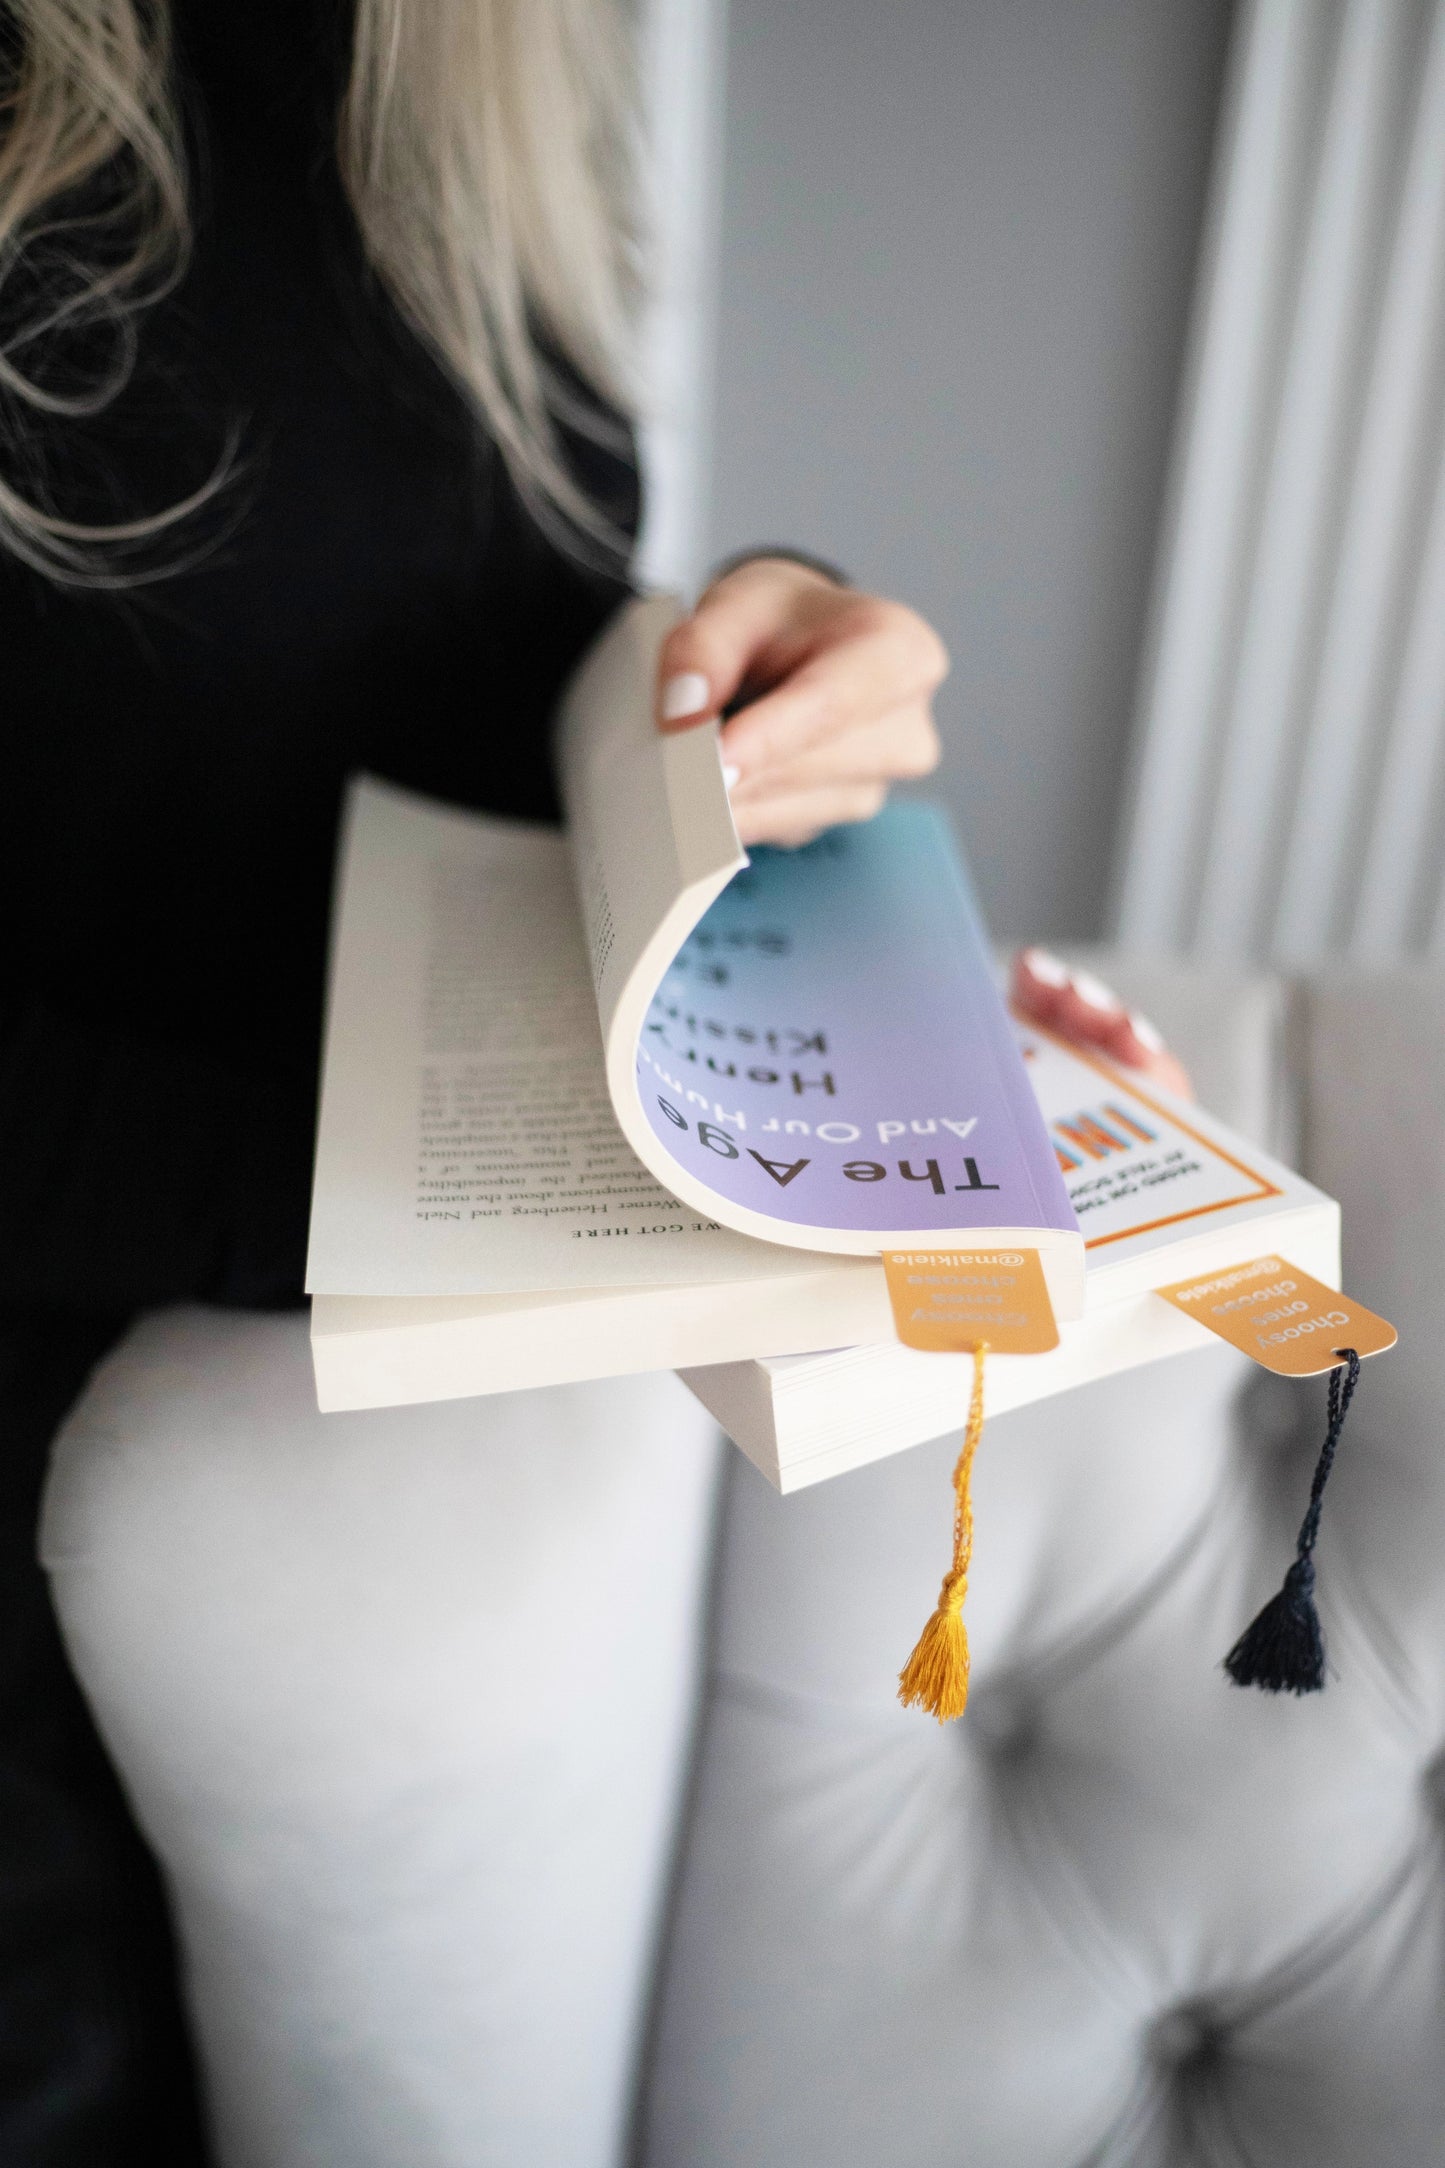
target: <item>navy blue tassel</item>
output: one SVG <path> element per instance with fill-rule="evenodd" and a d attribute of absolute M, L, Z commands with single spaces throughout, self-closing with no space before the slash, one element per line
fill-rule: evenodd
<path fill-rule="evenodd" d="M 1362 1364 L 1354 1349 L 1339 1349 L 1345 1362 L 1329 1374 L 1327 1431 L 1314 1474 L 1308 1508 L 1300 1529 L 1295 1556 L 1279 1593 L 1266 1604 L 1224 1659 L 1224 1668 L 1234 1684 L 1297 1694 L 1321 1691 L 1325 1682 L 1325 1649 L 1314 1598 L 1315 1572 L 1313 1554 L 1319 1527 L 1323 1495 Z"/>

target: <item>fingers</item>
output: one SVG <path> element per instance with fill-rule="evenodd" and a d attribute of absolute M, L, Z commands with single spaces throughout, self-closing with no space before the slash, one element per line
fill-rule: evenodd
<path fill-rule="evenodd" d="M 767 682 L 782 676 L 804 651 L 819 606 L 851 592 L 808 569 L 765 558 L 738 568 L 705 591 L 692 614 L 675 626 L 663 644 L 658 672 L 658 724 L 664 731 L 687 728 L 720 713 L 738 695 L 751 675 Z"/>
<path fill-rule="evenodd" d="M 926 709 L 948 666 L 942 645 L 923 620 L 901 606 L 859 596 L 832 618 L 826 639 L 770 691 L 757 698 L 726 724 L 723 735 L 724 756 L 745 778 L 782 771 L 809 755 L 822 754 L 887 714 Z"/>
<path fill-rule="evenodd" d="M 880 808 L 890 783 L 927 775 L 937 763 L 940 749 L 929 703 L 949 664 L 943 645 L 921 617 L 901 605 L 868 596 L 784 559 L 761 559 L 736 568 L 706 591 L 692 615 L 675 627 L 663 646 L 658 677 L 658 726 L 663 732 L 689 727 L 742 702 L 724 726 L 719 746 L 743 842 L 799 843 L 837 822 L 870 818 Z"/>
<path fill-rule="evenodd" d="M 1015 956 L 1010 995 L 1020 1012 L 1060 1036 L 1138 1070 L 1181 1097 L 1193 1098 L 1193 1089 L 1187 1071 L 1166 1046 L 1155 1026 L 1137 1011 L 1129 1011 L 1112 990 L 1090 973 L 1070 970 L 1048 950 L 1033 947 Z"/>
<path fill-rule="evenodd" d="M 818 573 L 781 560 L 760 560 L 737 569 L 704 593 L 692 615 L 675 626 L 663 645 L 659 671 L 659 722 L 662 728 L 681 728 L 721 711 L 746 689 L 761 694 L 727 726 L 743 755 L 737 765 L 765 766 L 827 735 L 914 699 L 926 701 L 947 673 L 948 661 L 942 642 L 922 618 L 903 605 L 841 587 Z"/>
<path fill-rule="evenodd" d="M 731 791 L 735 811 L 752 799 L 810 790 L 838 783 L 875 783 L 915 779 L 929 774 L 937 765 L 941 746 L 929 708 L 916 704 L 863 723 L 776 766 L 750 772 L 739 770 Z M 723 742 L 723 759 L 733 766 L 731 744 L 725 732 Z"/>
<path fill-rule="evenodd" d="M 739 804 L 735 794 L 733 800 L 734 821 L 742 844 L 772 843 L 794 848 L 807 843 L 832 826 L 869 820 L 880 811 L 887 795 L 884 784 L 856 783 L 774 794 Z"/>

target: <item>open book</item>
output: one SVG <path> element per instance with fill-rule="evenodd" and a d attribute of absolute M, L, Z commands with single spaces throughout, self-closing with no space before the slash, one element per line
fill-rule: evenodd
<path fill-rule="evenodd" d="M 656 600 L 622 614 L 572 686 L 559 741 L 569 829 L 557 832 L 455 811 L 365 780 L 352 790 L 339 880 L 308 1279 L 318 1396 L 324 1409 L 403 1403 L 674 1366 L 784 1487 L 876 1456 L 845 1414 L 866 1404 L 858 1366 L 884 1376 L 877 1452 L 950 1428 L 960 1408 L 956 1360 L 898 1349 L 880 1256 L 883 1249 L 1037 1249 L 1066 1343 L 1050 1357 L 997 1357 L 990 1402 L 1002 1406 L 1178 1345 L 1203 1330 L 1148 1296 L 1151 1287 L 1278 1247 L 1323 1278 L 1336 1273 L 1337 1221 L 1330 1201 L 1202 1118 L 1007 1020 L 946 827 L 928 807 L 903 805 L 797 853 L 740 851 L 712 730 L 659 738 L 652 725 L 654 661 L 673 606 Z M 1092 1320 L 1143 1305 L 1127 1346 Z M 806 1375 L 764 1361 L 826 1348 Z"/>

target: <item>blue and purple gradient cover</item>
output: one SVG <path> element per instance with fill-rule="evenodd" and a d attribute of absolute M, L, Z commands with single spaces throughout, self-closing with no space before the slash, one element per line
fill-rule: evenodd
<path fill-rule="evenodd" d="M 801 851 L 760 849 L 709 910 L 679 953 L 650 1008 L 638 1052 L 638 1084 L 647 1118 L 666 1149 L 721 1197 L 791 1225 L 931 1234 L 974 1228 L 1078 1228 L 1055 1157 L 994 982 L 981 928 L 945 818 L 930 805 L 898 803 L 867 824 L 833 830 Z"/>

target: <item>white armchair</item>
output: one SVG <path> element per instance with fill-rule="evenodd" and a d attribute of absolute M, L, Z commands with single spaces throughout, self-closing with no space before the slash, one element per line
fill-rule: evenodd
<path fill-rule="evenodd" d="M 977 1534 L 969 1607 L 974 1693 L 963 1721 L 943 1730 L 895 1706 L 893 1676 L 927 1607 L 946 1543 L 951 1439 L 780 1503 L 743 1464 L 731 1471 L 705 1724 L 645 2087 L 648 2167 L 858 2168 L 1439 2168 L 1445 2149 L 1445 1001 L 1439 979 L 1340 973 L 1303 988 L 1122 964 L 1100 966 L 1167 1029 L 1220 1113 L 1255 1131 L 1295 1114 L 1304 1170 L 1343 1201 L 1348 1285 L 1399 1325 L 1400 1348 L 1366 1367 L 1326 1504 L 1319 1591 L 1333 1677 L 1322 1695 L 1295 1701 L 1232 1688 L 1219 1660 L 1288 1564 L 1324 1425 L 1324 1384 L 1275 1381 L 1221 1348 L 1004 1417 L 986 1430 L 975 1471 Z"/>
<path fill-rule="evenodd" d="M 314 1411 L 302 1319 L 181 1311 L 145 1321 L 101 1367 L 57 1445 L 44 1543 L 72 1656 L 171 1882 L 223 2168 L 614 2168 L 628 2154 L 654 2168 L 1438 2168 L 1445 2159 L 1445 1091 L 1445 987 L 1423 977 L 1337 974 L 1307 987 L 1107 960 L 1100 966 L 1169 1033 L 1221 1114 L 1276 1143 L 1292 1124 L 1305 1170 L 1343 1200 L 1349 1286 L 1400 1327 L 1399 1349 L 1366 1366 L 1328 1497 L 1317 1562 L 1332 1676 L 1324 1694 L 1296 1702 L 1231 1687 L 1219 1660 L 1286 1567 L 1324 1424 L 1324 1384 L 1273 1381 L 1224 1348 L 1112 1380 L 992 1423 L 977 1458 L 971 1706 L 947 1729 L 897 1707 L 894 1678 L 932 1601 L 947 1548 L 951 1438 L 781 1501 L 737 1455 L 729 1455 L 707 1658 L 699 1656 L 716 1451 L 694 1404 L 666 1378 L 325 1419 Z"/>

